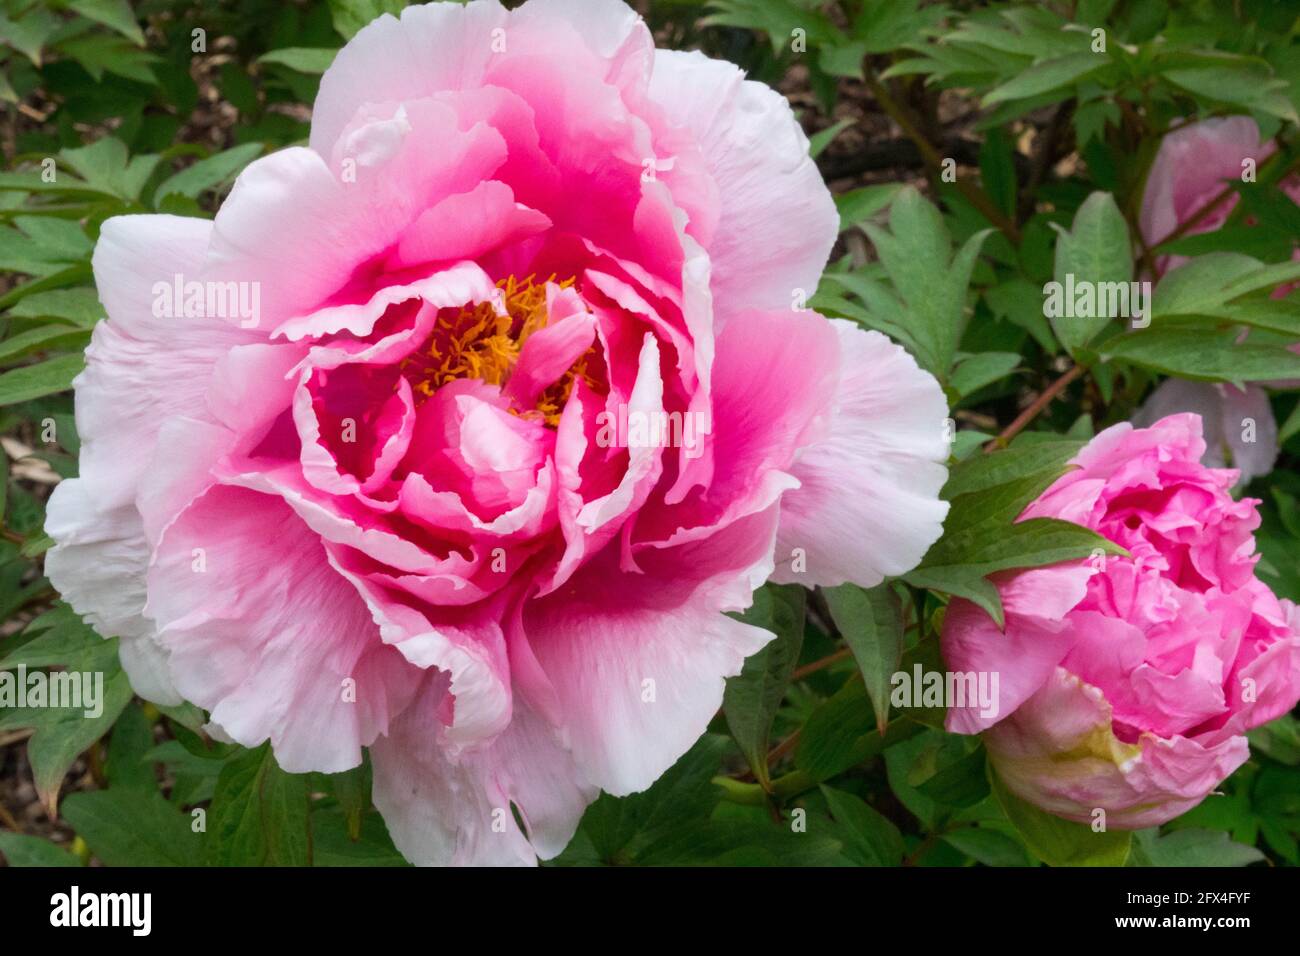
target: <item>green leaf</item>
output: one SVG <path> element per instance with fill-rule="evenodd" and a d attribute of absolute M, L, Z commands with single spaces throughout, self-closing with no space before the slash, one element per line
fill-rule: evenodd
<path fill-rule="evenodd" d="M 689 821 L 708 817 L 721 796 L 711 779 L 716 775 L 726 743 L 725 738 L 707 733 L 647 790 L 621 798 L 603 794 L 589 806 L 580 824 L 579 833 L 587 843 L 595 860 L 607 863 L 630 864 L 660 840 L 669 839 Z M 572 847 L 562 856 L 572 858 L 577 847 Z"/>
<path fill-rule="evenodd" d="M 21 301 L 40 293 L 73 285 L 77 285 L 93 277 L 89 262 L 81 262 L 49 275 L 16 286 L 0 297 L 0 309 L 10 308 Z"/>
<path fill-rule="evenodd" d="M 51 359 L 37 364 L 22 367 L 0 374 L 0 406 L 13 404 L 65 391 L 71 388 L 73 379 L 84 369 L 84 357 L 80 354 L 70 354 Z"/>
<path fill-rule="evenodd" d="M 62 666 L 70 675 L 80 675 L 67 688 L 68 694 L 80 690 L 80 706 L 11 708 L 0 710 L 0 730 L 26 727 L 34 730 L 27 747 L 36 789 L 50 817 L 57 814 L 58 796 L 64 777 L 76 758 L 107 733 L 132 697 L 131 688 L 117 661 L 116 640 L 106 641 L 82 622 L 72 609 L 61 603 L 29 624 L 23 635 L 35 635 L 0 659 L 0 669 L 11 670 L 22 666 L 30 670 L 42 667 Z M 72 676 L 59 679 L 72 682 Z"/>
<path fill-rule="evenodd" d="M 1058 229 L 1055 257 L 1054 279 L 1062 288 L 1062 300 L 1069 295 L 1069 290 L 1088 282 L 1094 291 L 1110 283 L 1128 283 L 1132 277 L 1133 263 L 1128 227 L 1112 196 L 1104 192 L 1093 192 L 1079 208 L 1070 231 Z M 1072 355 L 1120 316 L 1102 314 L 1090 317 L 1064 315 L 1048 316 L 1058 339 Z M 1062 301 L 1063 311 L 1073 304 Z M 1104 312 L 1099 301 L 1095 311 Z"/>
<path fill-rule="evenodd" d="M 1278 762 L 1292 766 L 1300 766 L 1300 720 L 1290 714 L 1286 714 L 1249 731 L 1247 735 L 1252 749 L 1262 752 Z"/>
<path fill-rule="evenodd" d="M 709 819 L 690 821 L 665 834 L 641 852 L 636 861 L 639 866 L 828 866 L 841 860 L 842 844 L 838 840 L 815 833 L 796 833 L 786 826 L 774 826 L 769 819 Z"/>
<path fill-rule="evenodd" d="M 382 819 L 376 811 L 368 811 L 358 819 L 355 836 L 347 814 L 340 809 L 315 811 L 310 815 L 313 832 L 313 864 L 322 867 L 340 866 L 359 867 L 410 867 L 394 846 Z"/>
<path fill-rule="evenodd" d="M 1011 794 L 990 769 L 990 779 L 993 791 L 1008 818 L 1024 840 L 1031 852 L 1051 866 L 1123 866 L 1129 856 L 1132 833 L 1128 831 L 1111 830 L 1096 832 L 1089 826 L 1065 820 L 1047 813 Z"/>
<path fill-rule="evenodd" d="M 83 16 L 112 28 L 139 46 L 143 46 L 146 41 L 128 0 L 70 0 L 69 7 Z"/>
<path fill-rule="evenodd" d="M 334 28 L 346 40 L 350 40 L 362 28 L 385 13 L 398 15 L 407 4 L 407 0 L 329 0 L 329 7 Z"/>
<path fill-rule="evenodd" d="M 927 555 L 926 567 L 965 566 L 976 570 L 983 575 L 1016 568 L 1029 568 L 1087 558 L 1098 552 L 1105 554 L 1122 554 L 1124 549 L 1089 529 L 1063 520 L 1048 518 L 1033 518 L 1002 527 L 996 522 L 982 523 L 944 539 L 934 549 L 933 563 Z"/>
<path fill-rule="evenodd" d="M 1153 320 L 1157 327 L 1165 317 L 1184 315 L 1224 315 L 1223 309 L 1230 301 L 1260 290 L 1269 290 L 1300 277 L 1300 263 L 1283 263 L 1267 266 L 1252 257 L 1230 252 L 1218 252 L 1199 256 L 1172 270 L 1163 277 L 1155 289 L 1152 306 Z"/>
<path fill-rule="evenodd" d="M 37 792 L 51 817 L 57 810 L 60 789 L 65 775 L 78 757 L 98 741 L 111 727 L 132 696 L 132 690 L 125 674 L 120 669 L 104 675 L 102 693 L 102 712 L 97 717 L 87 717 L 85 707 L 52 707 L 29 711 L 17 710 L 0 720 L 0 725 L 15 724 L 32 727 L 34 732 L 28 743 L 28 755 Z M 20 716 L 11 719 L 12 713 Z"/>
<path fill-rule="evenodd" d="M 73 262 L 88 258 L 93 248 L 93 243 L 77 222 L 48 216 L 17 216 L 12 221 L 38 248 L 41 255 L 63 262 Z"/>
<path fill-rule="evenodd" d="M 986 771 L 986 754 L 983 747 L 975 747 L 970 753 L 951 763 L 938 767 L 935 773 L 916 785 L 916 789 L 938 805 L 945 807 L 968 808 L 978 803 L 990 795 Z"/>
<path fill-rule="evenodd" d="M 867 186 L 834 196 L 836 206 L 840 216 L 840 232 L 858 225 L 889 205 L 895 198 L 902 185 L 892 183 Z"/>
<path fill-rule="evenodd" d="M 153 65 L 162 62 L 160 58 L 123 39 L 108 35 L 91 33 L 62 40 L 56 45 L 59 52 L 73 59 L 85 69 L 98 84 L 106 72 L 149 85 L 156 85 L 158 81 L 152 69 Z"/>
<path fill-rule="evenodd" d="M 16 833 L 0 831 L 0 851 L 9 867 L 82 867 L 81 861 L 67 850 L 43 838 Z"/>
<path fill-rule="evenodd" d="M 902 657 L 904 628 L 900 601 L 886 583 L 866 591 L 850 583 L 823 590 L 835 625 L 849 646 L 861 673 L 873 706 L 878 731 L 883 735 L 887 729 L 889 708 L 889 690 L 892 676 L 897 670 Z"/>
<path fill-rule="evenodd" d="M 849 43 L 821 48 L 817 63 L 821 69 L 830 76 L 845 77 L 859 80 L 863 79 L 863 63 L 866 52 L 865 45 L 861 43 Z"/>
<path fill-rule="evenodd" d="M 132 703 L 124 709 L 114 725 L 110 736 L 106 772 L 110 787 L 143 791 L 154 791 L 157 786 L 152 764 L 145 759 L 148 752 L 154 748 L 153 727 L 138 704 Z"/>
<path fill-rule="evenodd" d="M 306 774 L 286 774 L 276 763 L 269 744 L 233 758 L 222 770 L 208 814 L 208 832 L 205 844 L 207 861 L 210 865 L 297 866 L 310 865 L 309 816 L 309 798 Z"/>
<path fill-rule="evenodd" d="M 945 534 L 927 553 L 920 568 L 958 567 L 984 575 L 1013 568 L 1032 567 L 1091 556 L 1098 550 L 1105 554 L 1124 554 L 1123 548 L 1083 526 L 1052 518 L 1017 520 L 1025 507 L 1063 473 L 1063 469 L 1053 467 L 992 487 L 955 496 L 945 524 Z"/>
<path fill-rule="evenodd" d="M 923 726 L 908 719 L 892 720 L 883 738 L 877 729 L 871 706 L 862 682 L 856 678 L 847 682 L 830 698 L 817 707 L 804 724 L 795 753 L 795 765 L 815 782 L 828 780 L 878 754 L 886 747 L 920 732 Z"/>
<path fill-rule="evenodd" d="M 0 341 L 0 361 L 10 361 L 37 351 L 75 347 L 81 350 L 89 341 L 90 333 L 86 330 L 59 324 L 48 324 L 20 332 Z"/>
<path fill-rule="evenodd" d="M 1243 866 L 1266 860 L 1265 855 L 1256 848 L 1232 841 L 1227 832 L 1192 829 L 1180 829 L 1161 837 L 1155 828 L 1135 833 L 1134 864 L 1158 867 L 1232 867 Z"/>
<path fill-rule="evenodd" d="M 1109 57 L 1089 51 L 1072 53 L 1036 63 L 990 92 L 983 98 L 982 105 L 988 107 L 1003 102 L 1033 97 L 1069 86 L 1109 65 Z"/>
<path fill-rule="evenodd" d="M 1240 106 L 1252 111 L 1271 115 L 1294 124 L 1298 122 L 1296 111 L 1286 94 L 1287 83 L 1275 77 L 1268 70 L 1242 63 L 1236 63 L 1229 65 L 1204 67 L 1193 69 L 1166 70 L 1162 76 L 1174 85 L 1212 101 Z"/>
<path fill-rule="evenodd" d="M 68 605 L 59 603 L 30 622 L 22 633 L 26 640 L 19 646 L 0 657 L 0 669 L 14 669 L 21 665 L 30 669 L 54 666 L 68 666 L 86 670 L 94 670 L 109 666 L 116 660 L 117 652 L 115 640 L 106 641 L 88 626 Z"/>
<path fill-rule="evenodd" d="M 38 5 L 31 5 L 23 14 L 12 19 L 0 13 L 0 41 L 28 57 L 34 65 L 39 67 L 42 63 L 42 51 L 46 42 L 59 28 L 62 22 L 53 12 Z"/>
<path fill-rule="evenodd" d="M 1218 332 L 1200 329 L 1151 328 L 1115 337 L 1102 344 L 1099 349 L 1109 359 L 1120 359 L 1169 375 L 1198 380 L 1238 383 L 1276 379 L 1300 378 L 1300 357 L 1281 346 L 1238 342 L 1235 331 Z"/>
<path fill-rule="evenodd" d="M 941 839 L 964 854 L 987 866 L 998 867 L 1024 867 L 1036 865 L 1021 844 L 1011 837 L 997 830 L 986 827 L 962 827 L 942 834 Z"/>
<path fill-rule="evenodd" d="M 1279 445 L 1286 444 L 1291 438 L 1300 433 L 1300 404 L 1296 407 L 1279 429 L 1278 441 Z"/>
<path fill-rule="evenodd" d="M 976 569 L 962 566 L 942 566 L 930 568 L 920 567 L 903 576 L 902 580 L 912 586 L 950 595 L 970 601 L 985 611 L 1001 629 L 1005 626 L 1004 611 L 997 588 Z"/>
<path fill-rule="evenodd" d="M 1019 353 L 999 352 L 983 352 L 962 359 L 953 370 L 949 383 L 952 389 L 963 398 L 985 386 L 1005 379 L 1024 361 Z"/>
<path fill-rule="evenodd" d="M 339 802 L 340 808 L 346 817 L 348 836 L 353 840 L 360 839 L 363 814 L 370 805 L 371 773 L 368 764 L 364 764 L 346 772 L 329 775 L 328 779 L 335 797 Z"/>
<path fill-rule="evenodd" d="M 232 180 L 249 163 L 261 154 L 264 145 L 260 143 L 246 143 L 199 161 L 162 182 L 154 193 L 153 201 L 156 208 L 167 196 L 174 194 L 196 199 L 205 191 L 219 187 Z"/>
<path fill-rule="evenodd" d="M 967 460 L 954 466 L 943 489 L 943 496 L 949 500 L 963 495 L 986 490 L 1034 475 L 1048 473 L 1063 474 L 1069 461 L 1084 446 L 1082 441 L 1050 441 L 1018 444 Z"/>
<path fill-rule="evenodd" d="M 1009 137 L 998 127 L 989 131 L 979 154 L 979 162 L 982 184 L 995 205 L 1008 216 L 1014 216 L 1017 204 L 1017 182 L 1013 146 Z"/>
<path fill-rule="evenodd" d="M 809 155 L 814 159 L 821 154 L 842 131 L 856 123 L 852 118 L 840 121 L 825 129 L 818 132 L 809 138 Z"/>
<path fill-rule="evenodd" d="M 118 139 L 106 136 L 89 145 L 75 149 L 64 149 L 59 154 L 65 163 L 73 168 L 90 187 L 124 200 L 137 200 L 148 178 L 160 162 L 160 156 L 154 154 L 129 156 L 126 146 Z"/>
<path fill-rule="evenodd" d="M 69 794 L 64 803 L 64 814 L 68 822 L 90 847 L 95 856 L 109 867 L 185 867 L 201 865 L 201 840 L 192 828 L 191 818 L 170 804 L 157 792 L 110 789 Z"/>
<path fill-rule="evenodd" d="M 889 232 L 871 223 L 863 225 L 904 306 L 907 325 L 918 348 L 917 361 L 942 379 L 946 379 L 966 323 L 965 308 L 967 287 L 976 258 L 990 229 L 975 233 L 953 256 L 951 237 L 938 210 L 911 186 L 901 189 L 890 208 Z"/>
<path fill-rule="evenodd" d="M 258 58 L 257 62 L 283 65 L 298 72 L 309 74 L 323 74 L 332 62 L 338 51 L 327 48 L 286 48 L 270 52 Z"/>
<path fill-rule="evenodd" d="M 741 617 L 746 623 L 772 631 L 777 637 L 746 660 L 741 673 L 727 680 L 723 701 L 723 708 L 729 728 L 760 784 L 766 789 L 770 784 L 767 762 L 771 727 L 802 649 L 807 590 L 797 585 L 768 585 L 755 592 L 753 606 Z"/>
<path fill-rule="evenodd" d="M 819 788 L 826 799 L 832 816 L 847 834 L 845 853 L 862 866 L 896 866 L 901 863 L 905 850 L 902 835 L 896 825 L 855 795 L 823 785 Z"/>

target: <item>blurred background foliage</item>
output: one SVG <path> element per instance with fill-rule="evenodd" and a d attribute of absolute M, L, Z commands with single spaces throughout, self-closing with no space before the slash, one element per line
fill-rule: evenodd
<path fill-rule="evenodd" d="M 957 424 L 949 524 L 1011 519 L 1094 431 L 1128 417 L 1166 376 L 1222 383 L 1300 379 L 1300 303 L 1268 293 L 1300 276 L 1294 261 L 1300 211 L 1276 185 L 1296 169 L 1300 10 L 1293 0 L 1095 0 L 987 3 L 964 0 L 657 0 L 637 3 L 661 45 L 727 58 L 789 96 L 841 211 L 842 234 L 813 306 L 892 335 L 945 385 Z M 108 216 L 155 211 L 210 217 L 239 170 L 262 153 L 305 140 L 318 79 L 341 44 L 378 13 L 400 11 L 402 0 L 0 0 L 0 445 L 0 667 L 96 669 L 107 674 L 104 715 L 0 708 L 0 853 L 10 865 L 254 864 L 403 865 L 370 803 L 368 768 L 330 777 L 283 774 L 265 748 L 251 751 L 210 741 L 194 707 L 160 708 L 133 698 L 110 642 L 101 641 L 54 594 L 42 573 L 44 502 L 57 480 L 76 474 L 78 446 L 70 386 L 95 323 L 103 319 L 88 265 L 100 225 Z M 885 698 L 890 672 L 938 663 L 935 634 L 948 598 L 965 595 L 1000 614 L 987 573 L 1087 555 L 1097 542 L 1084 533 L 1064 544 L 1002 534 L 979 554 L 941 543 L 914 574 L 871 591 L 765 588 L 747 617 L 780 635 L 729 685 L 725 707 L 704 739 L 645 794 L 597 800 L 559 864 L 1148 865 L 1300 864 L 1300 727 L 1292 715 L 1252 733 L 1252 759 L 1198 808 L 1159 830 L 1099 835 L 1023 806 L 990 782 L 980 741 L 943 733 L 939 711 L 892 708 Z M 1145 179 L 1164 135 L 1194 118 L 1248 114 L 1277 149 L 1219 229 L 1147 244 L 1137 225 Z M 1043 316 L 1041 285 L 1064 271 L 1117 282 L 1148 275 L 1157 255 L 1207 257 L 1201 279 L 1173 304 L 1156 302 L 1162 330 L 1138 336 L 1115 323 L 1058 329 Z M 1281 450 L 1275 469 L 1244 490 L 1262 501 L 1260 576 L 1281 595 L 1300 601 L 1300 411 L 1295 390 L 1270 390 Z M 1001 467 L 981 466 L 978 448 L 1017 432 Z M 1016 418 L 1051 389 L 1054 399 L 1022 430 Z M 206 833 L 194 832 L 193 809 L 206 810 Z M 1251 330 L 1249 347 L 1231 348 L 1243 327 Z"/>

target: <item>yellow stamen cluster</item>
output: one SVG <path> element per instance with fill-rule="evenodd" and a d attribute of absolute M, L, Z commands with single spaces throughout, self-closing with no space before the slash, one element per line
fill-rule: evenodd
<path fill-rule="evenodd" d="M 547 324 L 547 284 L 555 281 L 555 275 L 536 283 L 534 274 L 519 280 L 513 275 L 496 283 L 502 294 L 493 302 L 485 302 L 464 308 L 458 314 L 439 317 L 426 353 L 406 359 L 405 366 L 417 365 L 420 378 L 414 389 L 418 396 L 429 397 L 441 386 L 456 379 L 473 378 L 501 387 L 507 382 L 527 339 Z M 539 397 L 536 411 L 548 424 L 555 425 L 571 390 L 575 374 L 586 376 L 586 356 Z M 575 280 L 570 278 L 559 283 L 560 288 L 568 288 Z"/>

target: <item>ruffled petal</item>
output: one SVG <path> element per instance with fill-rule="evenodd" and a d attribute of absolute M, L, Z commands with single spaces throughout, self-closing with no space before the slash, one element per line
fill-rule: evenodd
<path fill-rule="evenodd" d="M 742 70 L 728 62 L 709 59 L 699 52 L 656 50 L 649 97 L 662 108 L 670 121 L 693 132 L 719 190 L 720 214 L 707 250 L 712 261 L 712 290 L 720 324 L 738 312 L 793 302 L 800 289 L 806 298 L 813 294 L 838 233 L 838 217 L 831 196 L 808 150 L 808 142 L 785 97 L 766 85 L 745 79 Z"/>
<path fill-rule="evenodd" d="M 783 497 L 776 580 L 831 587 L 849 581 L 867 588 L 913 569 L 940 535 L 949 505 L 938 497 L 947 476 L 946 402 L 937 381 L 920 369 L 906 352 L 879 333 L 864 331 L 845 321 L 835 321 L 842 352 L 841 371 L 828 438 L 805 449 L 791 471 L 803 486 Z M 795 573 L 788 559 L 797 547 L 806 554 L 807 571 Z"/>

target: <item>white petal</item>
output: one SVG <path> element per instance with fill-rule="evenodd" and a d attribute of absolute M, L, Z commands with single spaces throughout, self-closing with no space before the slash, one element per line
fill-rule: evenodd
<path fill-rule="evenodd" d="M 904 350 L 879 333 L 864 331 L 849 322 L 837 320 L 843 361 L 828 438 L 806 449 L 791 471 L 804 485 L 784 495 L 781 504 L 781 523 L 777 547 L 777 581 L 830 587 L 850 581 L 867 588 L 913 569 L 940 535 L 948 506 L 938 495 L 947 477 L 946 401 L 936 379 L 920 369 Z M 790 556 L 797 547 L 806 555 L 806 571 L 793 572 Z"/>
<path fill-rule="evenodd" d="M 715 235 L 708 249 L 712 262 L 712 285 L 715 309 L 721 322 L 746 308 L 770 308 L 790 304 L 796 289 L 812 296 L 838 233 L 838 218 L 832 198 L 808 152 L 808 142 L 785 97 L 766 85 L 748 80 L 734 64 L 709 59 L 698 52 L 657 50 L 649 96 L 665 110 L 670 121 L 693 131 L 720 190 L 721 212 Z"/>

